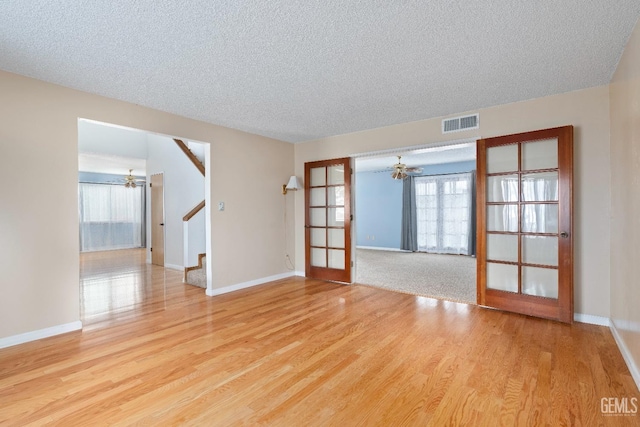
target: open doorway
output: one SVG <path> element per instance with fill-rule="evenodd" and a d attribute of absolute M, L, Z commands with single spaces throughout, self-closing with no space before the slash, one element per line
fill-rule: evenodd
<path fill-rule="evenodd" d="M 151 263 L 177 271 L 186 283 L 188 269 L 197 274 L 199 281 L 195 286 L 206 288 L 212 274 L 206 271 L 206 260 L 210 238 L 207 232 L 211 212 L 203 208 L 209 199 L 209 187 L 206 183 L 205 175 L 209 146 L 206 144 L 109 124 L 80 119 L 78 125 L 80 240 L 81 287 L 83 286 L 83 256 L 94 261 L 102 253 L 106 255 L 103 259 L 114 261 L 114 265 L 102 267 L 132 269 L 131 261 L 136 260 L 138 270 L 152 272 Z M 161 184 L 153 190 L 162 190 L 162 196 L 151 194 L 156 177 L 162 177 Z M 99 297 L 105 299 L 119 299 L 119 295 L 104 292 Z M 96 297 L 82 288 L 81 298 Z M 161 202 L 154 216 L 152 206 L 153 200 Z M 109 307 L 114 305 L 94 302 L 91 307 Z M 83 215 L 83 209 L 93 208 L 93 215 Z M 162 233 L 153 232 L 155 219 Z M 132 281 L 128 286 L 135 288 L 136 284 Z M 197 168 L 192 157 L 199 163 Z M 93 241 L 101 244 L 89 245 Z M 186 156 L 185 149 L 191 157 Z M 137 295 L 141 292 L 130 292 Z"/>
<path fill-rule="evenodd" d="M 406 293 L 472 304 L 476 304 L 475 213 L 475 187 L 476 147 L 475 140 L 465 140 L 438 146 L 427 146 L 358 155 L 355 160 L 355 212 L 356 282 Z"/>

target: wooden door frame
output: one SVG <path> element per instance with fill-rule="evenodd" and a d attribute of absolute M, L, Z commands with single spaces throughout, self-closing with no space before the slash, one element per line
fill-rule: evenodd
<path fill-rule="evenodd" d="M 344 222 L 345 244 L 345 272 L 336 269 L 322 268 L 322 280 L 334 281 L 344 283 L 352 283 L 353 271 L 354 266 L 352 252 L 352 229 L 351 225 L 352 219 L 352 182 L 353 174 L 352 161 L 351 157 L 344 157 L 317 161 L 305 162 L 305 173 L 304 178 L 305 196 L 304 200 L 305 210 L 305 277 L 311 277 L 318 276 L 318 272 L 321 267 L 311 267 L 311 246 L 310 237 L 311 233 L 310 220 L 310 173 L 311 167 L 307 167 L 308 164 L 313 164 L 317 167 L 326 167 L 342 163 L 349 169 L 344 171 L 345 177 L 345 181 L 344 185 L 345 189 L 344 200 L 345 215 Z"/>
<path fill-rule="evenodd" d="M 573 126 L 565 126 L 477 140 L 477 149 L 476 215 L 477 223 L 476 238 L 477 246 L 477 302 L 478 306 L 487 306 L 499 308 L 511 305 L 510 311 L 543 318 L 548 318 L 568 323 L 573 322 L 574 304 L 573 270 L 574 266 L 573 241 Z M 522 294 L 518 294 L 518 301 L 514 301 L 506 292 L 486 288 L 486 202 L 486 145 L 500 138 L 500 145 L 505 145 L 558 137 L 558 174 L 559 184 L 558 205 L 559 211 L 558 234 L 558 253 L 565 253 L 569 255 L 558 259 L 558 296 L 556 300 Z M 569 234 L 568 238 L 561 238 L 560 234 L 567 229 Z M 519 172 L 521 167 L 521 155 L 519 150 L 518 161 Z M 561 139 L 568 143 L 560 144 Z M 519 237 L 518 246 L 522 245 Z M 562 282 L 570 285 L 561 286 Z"/>

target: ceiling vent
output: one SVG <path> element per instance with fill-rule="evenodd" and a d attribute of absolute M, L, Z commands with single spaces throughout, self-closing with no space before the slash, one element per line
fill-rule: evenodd
<path fill-rule="evenodd" d="M 474 115 L 445 119 L 442 120 L 442 134 L 457 132 L 472 129 L 479 129 L 479 114 L 474 114 Z"/>

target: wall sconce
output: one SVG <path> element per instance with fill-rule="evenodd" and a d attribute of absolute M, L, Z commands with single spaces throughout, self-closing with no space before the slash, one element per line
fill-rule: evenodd
<path fill-rule="evenodd" d="M 286 185 L 282 185 L 282 195 L 286 195 L 288 190 L 295 191 L 299 190 L 297 189 L 302 189 L 302 184 L 299 179 L 295 176 L 291 176 L 287 184 Z"/>

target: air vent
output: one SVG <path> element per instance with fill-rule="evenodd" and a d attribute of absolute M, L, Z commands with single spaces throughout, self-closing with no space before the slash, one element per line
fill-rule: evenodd
<path fill-rule="evenodd" d="M 442 120 L 442 132 L 443 134 L 462 131 L 472 129 L 479 129 L 479 114 L 475 114 L 473 115 L 453 118 L 447 119 Z"/>

